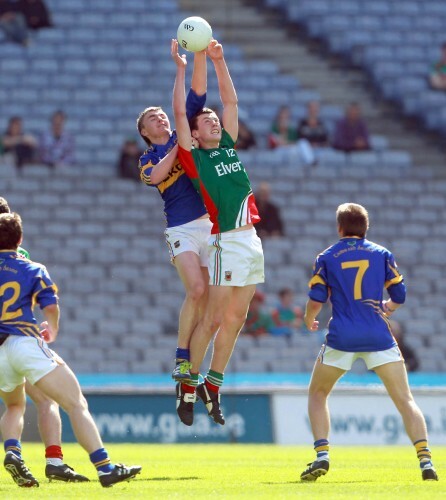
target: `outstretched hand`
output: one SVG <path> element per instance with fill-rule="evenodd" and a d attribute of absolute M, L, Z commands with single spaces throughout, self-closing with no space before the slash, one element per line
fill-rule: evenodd
<path fill-rule="evenodd" d="M 217 40 L 213 39 L 212 39 L 207 48 L 206 51 L 211 60 L 215 61 L 216 60 L 223 59 L 224 55 L 222 46 Z"/>
<path fill-rule="evenodd" d="M 171 55 L 175 63 L 178 67 L 186 67 L 187 63 L 186 56 L 184 53 L 181 57 L 178 51 L 178 42 L 176 39 L 172 39 L 171 42 Z"/>

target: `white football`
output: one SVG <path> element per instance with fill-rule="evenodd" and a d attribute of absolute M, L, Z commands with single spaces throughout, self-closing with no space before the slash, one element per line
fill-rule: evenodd
<path fill-rule="evenodd" d="M 196 52 L 206 49 L 212 38 L 212 28 L 206 20 L 197 16 L 189 17 L 183 20 L 180 24 L 177 31 L 177 39 L 180 46 L 187 51 Z"/>

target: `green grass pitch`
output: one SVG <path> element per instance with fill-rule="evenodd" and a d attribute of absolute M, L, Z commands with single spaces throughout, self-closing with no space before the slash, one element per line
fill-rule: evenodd
<path fill-rule="evenodd" d="M 112 488 L 103 489 L 97 481 L 95 472 L 86 454 L 78 445 L 65 444 L 63 448 L 66 462 L 91 479 L 91 483 L 70 484 L 57 482 L 49 482 L 44 476 L 44 446 L 36 443 L 23 443 L 23 455 L 29 468 L 40 482 L 40 488 L 24 489 L 18 488 L 6 471 L 0 468 L 0 499 L 40 498 L 89 500 L 109 498 L 129 499 L 150 498 L 158 499 L 171 498 L 192 499 L 233 498 L 277 499 L 298 497 L 334 499 L 338 498 L 375 499 L 434 499 L 446 498 L 446 447 L 433 447 L 433 456 L 440 482 L 422 482 L 415 453 L 411 446 L 401 447 L 355 447 L 333 446 L 330 452 L 331 469 L 325 477 L 320 478 L 314 483 L 300 483 L 299 478 L 300 473 L 314 456 L 311 446 L 243 445 L 172 445 L 126 444 L 106 445 L 112 460 L 129 464 L 141 464 L 144 470 L 135 480 L 116 485 Z"/>

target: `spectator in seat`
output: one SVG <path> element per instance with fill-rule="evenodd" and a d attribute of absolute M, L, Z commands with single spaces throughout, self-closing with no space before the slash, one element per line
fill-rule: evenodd
<path fill-rule="evenodd" d="M 289 106 L 281 106 L 272 125 L 271 131 L 268 137 L 269 148 L 273 149 L 285 146 L 294 145 L 297 140 L 297 131 L 291 122 L 291 111 Z"/>
<path fill-rule="evenodd" d="M 333 144 L 334 148 L 345 152 L 362 151 L 371 149 L 370 148 L 369 136 L 367 126 L 361 115 L 361 109 L 359 103 L 353 102 L 347 107 L 345 116 L 336 125 Z"/>
<path fill-rule="evenodd" d="M 124 143 L 121 149 L 118 163 L 117 168 L 119 177 L 133 179 L 140 182 L 140 172 L 138 166 L 140 157 L 145 153 L 139 146 L 137 141 L 133 138 L 128 138 Z"/>
<path fill-rule="evenodd" d="M 262 308 L 265 298 L 264 294 L 257 290 L 254 294 L 249 307 L 245 324 L 243 330 L 244 333 L 251 336 L 256 337 L 269 334 L 273 326 L 273 322 L 271 316 L 266 312 Z"/>
<path fill-rule="evenodd" d="M 27 46 L 29 42 L 29 36 L 26 18 L 21 8 L 21 2 L 14 0 L 0 0 L 0 31 L 2 31 L 4 36 L 4 40 L 19 44 L 25 46 Z"/>
<path fill-rule="evenodd" d="M 278 292 L 279 302 L 277 307 L 272 311 L 271 315 L 273 320 L 274 326 L 271 330 L 271 334 L 278 336 L 283 336 L 290 337 L 294 333 L 300 329 L 303 323 L 303 310 L 294 304 L 294 294 L 291 288 L 283 288 Z"/>
<path fill-rule="evenodd" d="M 417 371 L 419 367 L 419 361 L 417 356 L 414 350 L 410 346 L 406 344 L 405 339 L 404 331 L 402 325 L 398 321 L 394 320 L 390 320 L 391 329 L 394 338 L 397 343 L 401 353 L 404 359 L 407 371 L 412 372 Z"/>
<path fill-rule="evenodd" d="M 441 49 L 441 57 L 432 67 L 429 80 L 430 80 L 430 84 L 433 89 L 446 91 L 446 42 L 443 42 Z"/>
<path fill-rule="evenodd" d="M 23 122 L 21 117 L 15 116 L 9 119 L 7 128 L 2 138 L 3 150 L 4 153 L 11 153 L 14 157 L 15 164 L 17 168 L 21 169 L 25 163 L 34 163 L 37 147 L 37 140 L 33 135 L 24 133 L 23 128 Z"/>
<path fill-rule="evenodd" d="M 283 224 L 279 207 L 270 201 L 270 195 L 271 189 L 269 183 L 263 181 L 259 186 L 259 187 L 255 195 L 256 203 L 261 220 L 256 225 L 257 232 L 260 238 L 277 237 L 284 236 Z"/>
<path fill-rule="evenodd" d="M 320 107 L 319 102 L 315 101 L 310 101 L 307 105 L 307 116 L 299 122 L 297 131 L 298 139 L 305 139 L 314 147 L 323 147 L 328 146 L 328 132 L 326 127 L 319 117 Z"/>
<path fill-rule="evenodd" d="M 69 166 L 75 164 L 75 145 L 73 136 L 65 130 L 66 116 L 64 111 L 58 110 L 51 116 L 51 125 L 50 129 L 43 133 L 40 138 L 39 153 L 41 162 L 52 167 Z"/>
<path fill-rule="evenodd" d="M 238 137 L 236 145 L 236 149 L 241 150 L 246 150 L 256 146 L 256 139 L 253 133 L 244 120 L 239 118 L 239 122 Z"/>

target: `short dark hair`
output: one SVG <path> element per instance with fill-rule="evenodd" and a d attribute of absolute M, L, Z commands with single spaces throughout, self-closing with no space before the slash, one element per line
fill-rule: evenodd
<path fill-rule="evenodd" d="M 22 222 L 20 216 L 16 213 L 5 213 L 0 215 L 0 250 L 12 249 L 16 249 L 19 245 L 22 238 L 23 233 Z"/>
<path fill-rule="evenodd" d="M 338 206 L 336 213 L 337 224 L 342 231 L 344 236 L 356 236 L 362 238 L 364 238 L 369 227 L 368 211 L 361 205 L 353 203 L 345 203 Z"/>
<path fill-rule="evenodd" d="M 282 298 L 287 295 L 292 294 L 294 293 L 292 289 L 288 287 L 283 287 L 285 288 L 280 289 L 278 293 L 279 297 Z"/>
<path fill-rule="evenodd" d="M 204 114 L 210 114 L 215 112 L 211 109 L 205 107 L 199 111 L 189 119 L 189 124 L 191 132 L 192 131 L 197 129 L 197 125 L 198 117 Z"/>
<path fill-rule="evenodd" d="M 136 124 L 137 126 L 138 131 L 143 140 L 145 141 L 148 146 L 152 146 L 152 142 L 147 137 L 142 135 L 141 131 L 143 127 L 143 121 L 146 114 L 152 111 L 158 111 L 163 109 L 159 106 L 150 106 L 152 107 L 145 108 L 138 116 Z"/>
<path fill-rule="evenodd" d="M 0 214 L 9 213 L 11 212 L 10 208 L 7 201 L 2 197 L 0 197 Z"/>

